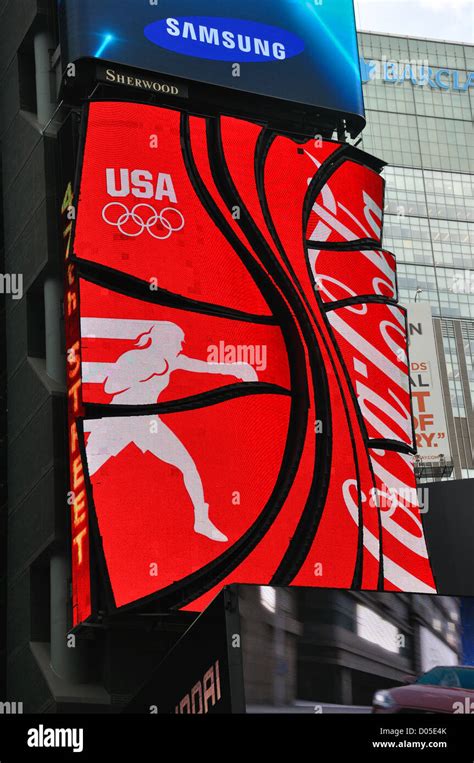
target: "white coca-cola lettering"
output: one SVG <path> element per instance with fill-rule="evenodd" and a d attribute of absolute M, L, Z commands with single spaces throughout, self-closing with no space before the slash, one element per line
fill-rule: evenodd
<path fill-rule="evenodd" d="M 371 265 L 380 275 L 376 275 L 376 272 L 367 272 L 367 289 L 363 292 L 353 292 L 353 274 L 352 270 L 347 270 L 347 276 L 351 283 L 337 281 L 346 291 L 349 296 L 366 296 L 373 293 L 383 297 L 395 298 L 396 294 L 395 277 L 395 269 L 391 268 L 386 258 L 382 252 L 368 251 L 359 251 L 356 258 L 368 261 L 367 265 L 363 262 L 357 267 L 370 269 Z M 308 254 L 310 266 L 316 283 L 323 278 L 331 278 L 330 273 L 334 260 L 328 258 L 328 253 L 321 250 L 308 248 Z M 327 300 L 336 302 L 330 293 Z M 373 285 L 371 291 L 368 283 Z M 326 257 L 320 257 L 323 253 Z"/>
<path fill-rule="evenodd" d="M 387 256 L 381 251 L 366 250 L 363 253 L 366 258 L 379 270 L 388 278 L 390 279 L 390 283 L 393 284 L 394 280 L 394 267 L 392 268 L 387 260 Z M 394 259 L 393 261 L 394 265 L 395 263 Z"/>
<path fill-rule="evenodd" d="M 393 340 L 393 334 L 405 337 L 403 314 L 399 308 L 374 306 L 380 316 L 380 309 L 392 316 L 394 320 L 379 320 L 379 331 L 374 331 L 371 316 L 367 315 L 361 319 L 351 319 L 350 323 L 341 316 L 350 317 L 349 307 L 329 312 L 328 318 L 334 330 L 348 342 L 355 351 L 354 355 L 360 361 L 359 366 L 355 368 L 356 374 L 364 376 L 364 383 L 356 376 L 354 385 L 363 417 L 369 427 L 369 437 L 374 438 L 383 438 L 399 440 L 411 445 L 413 438 L 412 415 L 409 394 L 409 381 L 406 350 Z M 390 357 L 374 345 L 353 326 L 358 321 L 364 330 L 370 330 L 373 336 L 382 338 L 381 346 L 388 349 Z M 387 377 L 382 397 L 376 390 L 380 388 L 380 371 Z M 376 412 L 384 414 L 385 421 Z M 368 366 L 367 361 L 373 364 Z M 351 362 L 347 357 L 346 362 Z M 363 367 L 364 373 L 360 374 Z"/>
<path fill-rule="evenodd" d="M 398 588 L 403 591 L 430 593 L 436 593 L 436 590 L 402 567 L 384 553 L 384 573 L 385 579 Z M 359 508 L 351 493 L 352 489 L 357 493 L 357 482 L 353 479 L 344 481 L 342 491 L 345 504 L 351 517 L 357 526 L 359 525 Z M 426 548 L 423 540 L 415 537 L 406 532 L 396 538 L 414 553 L 427 559 Z M 379 561 L 380 556 L 378 539 L 364 525 L 363 532 L 363 538 L 364 546 L 375 559 Z M 394 529 L 400 530 L 399 526 L 392 520 L 385 526 L 382 513 L 382 522 L 384 530 L 392 534 Z M 363 504 L 368 498 L 362 493 Z"/>
<path fill-rule="evenodd" d="M 352 241 L 358 238 L 380 238 L 382 215 L 382 209 L 370 195 L 363 189 L 362 196 L 364 203 L 363 214 L 369 226 L 368 230 L 346 206 L 336 200 L 334 195 L 330 188 L 329 184 L 326 184 L 321 192 L 320 197 L 322 204 L 315 202 L 312 209 L 315 214 L 346 241 Z M 345 213 L 354 223 L 357 229 L 357 233 L 340 221 L 337 216 L 339 210 Z M 321 235 L 322 231 L 318 229 L 319 221 L 308 238 L 312 241 L 327 241 L 331 231 L 322 239 Z"/>
<path fill-rule="evenodd" d="M 406 341 L 406 335 L 404 327 L 397 326 L 389 321 L 382 321 L 380 325 L 380 331 L 385 342 L 399 361 L 405 365 L 407 365 L 408 361 L 407 354 L 403 346 Z M 390 329 L 401 336 L 402 340 L 402 344 L 398 344 L 390 335 Z"/>
<path fill-rule="evenodd" d="M 364 215 L 376 239 L 380 238 L 381 231 L 382 211 L 381 209 L 369 195 L 366 191 L 363 191 L 363 198 L 365 203 L 364 210 Z"/>
<path fill-rule="evenodd" d="M 333 328 L 363 356 L 370 361 L 381 370 L 396 384 L 406 391 L 408 387 L 407 373 L 401 373 L 402 365 L 394 363 L 375 347 L 370 342 L 347 323 L 343 319 L 339 313 L 343 311 L 335 311 L 330 313 L 328 317 Z"/>
<path fill-rule="evenodd" d="M 348 241 L 352 241 L 358 238 L 348 227 L 341 222 L 332 214 L 319 204 L 315 203 L 312 209 L 318 216 L 320 218 L 327 223 L 329 234 L 334 231 L 340 234 L 343 240 Z M 319 222 L 309 237 L 311 241 L 325 241 L 329 238 L 328 234 L 324 239 L 319 238 L 320 231 L 317 232 Z"/>
<path fill-rule="evenodd" d="M 366 421 L 384 438 L 400 440 L 399 430 L 404 433 L 407 443 L 412 441 L 412 422 L 408 396 L 409 388 L 407 361 L 405 315 L 399 308 L 389 307 L 386 311 L 387 319 L 379 321 L 379 329 L 374 331 L 369 315 L 358 325 L 350 315 L 354 310 L 337 310 L 327 314 L 334 330 L 354 348 L 352 363 L 356 391 L 361 409 Z M 377 482 L 372 507 L 380 506 L 383 532 L 387 534 L 387 542 L 384 547 L 384 573 L 387 581 L 400 590 L 417 592 L 436 593 L 435 589 L 423 580 L 423 568 L 430 581 L 427 550 L 421 520 L 411 457 L 403 454 L 389 454 L 388 462 L 402 474 L 395 474 L 386 468 L 385 453 L 381 451 L 371 451 L 371 460 Z M 383 211 L 367 191 L 362 191 L 364 223 L 335 198 L 327 183 L 312 210 L 318 217 L 309 239 L 323 243 L 335 232 L 345 241 L 352 241 L 358 238 L 380 238 Z M 395 260 L 387 252 L 371 250 L 357 253 L 358 258 L 362 254 L 372 271 L 362 279 L 363 284 L 372 284 L 374 294 L 396 298 Z M 309 248 L 308 255 L 312 272 L 318 289 L 328 301 L 336 301 L 331 284 L 349 297 L 355 296 L 353 270 L 347 269 L 347 279 L 338 273 L 336 279 L 331 271 L 331 260 L 320 256 L 321 251 Z M 355 524 L 359 523 L 358 486 L 356 480 L 347 480 L 342 488 L 345 504 Z M 380 560 L 380 541 L 367 527 L 368 498 L 363 492 L 364 519 L 363 538 L 364 546 L 375 559 Z M 380 370 L 387 378 L 387 386 L 383 398 L 372 387 L 380 383 Z M 418 565 L 389 542 L 390 537 L 421 561 Z M 371 364 L 375 372 L 372 384 Z M 401 394 L 394 393 L 397 386 Z"/>
<path fill-rule="evenodd" d="M 390 283 L 382 278 L 377 277 L 372 280 L 373 289 L 375 294 L 381 296 L 388 296 L 394 299 L 396 295 L 395 287 L 393 282 Z M 389 292 L 389 294 L 387 295 L 382 288 L 384 285 Z"/>
<path fill-rule="evenodd" d="M 400 326 L 402 326 L 406 335 L 405 317 L 405 313 L 398 307 L 390 306 L 390 304 L 387 308 L 392 315 L 394 319 L 398 322 Z"/>
<path fill-rule="evenodd" d="M 358 296 L 351 288 L 337 279 L 331 276 L 322 274 L 317 277 L 317 282 L 318 290 L 323 293 L 328 297 L 329 301 L 333 302 L 344 299 Z M 347 309 L 352 312 L 358 313 L 363 315 L 367 313 L 367 304 L 359 304 L 361 305 L 348 306 Z M 326 286 L 326 283 L 331 283 L 339 287 L 344 294 L 336 297 L 332 294 Z"/>
<path fill-rule="evenodd" d="M 394 402 L 398 405 L 398 410 L 386 399 L 373 390 L 358 380 L 356 382 L 356 391 L 360 407 L 365 421 L 371 425 L 379 438 L 387 439 L 400 440 L 400 435 L 396 432 L 385 422 L 380 419 L 376 414 L 373 409 L 377 409 L 383 413 L 395 423 L 405 435 L 407 440 L 411 441 L 412 435 L 412 422 L 410 409 L 404 405 L 391 389 L 386 390 Z"/>
<path fill-rule="evenodd" d="M 364 250 L 354 253 L 353 257 L 357 259 L 357 276 L 362 271 L 362 277 L 367 286 L 362 287 L 365 291 L 354 291 L 354 272 L 346 268 L 347 281 L 338 279 L 337 283 L 345 290 L 348 296 L 367 296 L 371 294 L 392 298 L 396 298 L 395 269 L 395 262 L 393 258 L 393 267 L 386 258 L 391 256 L 382 252 Z M 308 248 L 308 256 L 311 269 L 316 284 L 323 278 L 332 278 L 332 270 L 336 261 L 337 253 L 330 253 L 323 250 Z M 326 301 L 338 301 L 328 291 Z"/>

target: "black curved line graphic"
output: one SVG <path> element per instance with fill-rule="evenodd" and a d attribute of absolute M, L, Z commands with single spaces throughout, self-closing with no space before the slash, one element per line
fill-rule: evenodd
<path fill-rule="evenodd" d="M 314 249 L 341 252 L 372 250 L 380 251 L 382 249 L 381 242 L 370 238 L 362 238 L 344 242 L 336 242 L 320 241 L 309 239 L 306 240 L 306 245 Z"/>
<path fill-rule="evenodd" d="M 385 297 L 374 292 L 365 295 L 361 294 L 334 301 L 323 302 L 325 310 L 332 309 L 329 305 L 345 306 L 349 304 L 358 304 L 354 300 L 366 302 L 381 302 L 385 304 L 391 304 L 398 307 L 399 295 L 397 269 L 397 260 L 394 254 L 379 247 L 375 250 L 393 258 L 394 264 L 393 273 L 394 297 Z M 311 242 L 306 241 L 306 257 L 309 251 L 319 251 L 320 253 L 331 252 L 342 254 L 348 254 L 354 251 L 363 253 L 365 251 L 373 251 L 373 249 L 367 250 L 365 247 L 361 248 L 327 249 L 323 247 L 314 246 Z M 326 275 L 321 273 L 318 277 L 324 280 Z M 314 273 L 311 273 L 312 281 L 314 284 Z"/>
<path fill-rule="evenodd" d="M 405 444 L 403 441 L 380 438 L 375 438 L 374 441 L 392 443 L 400 443 L 400 452 L 416 454 L 417 450 L 416 445 L 416 436 L 414 424 L 413 400 L 411 391 L 412 387 L 410 372 L 407 374 L 409 390 L 410 410 L 412 425 L 412 445 Z M 405 319 L 405 334 L 408 338 L 407 313 L 407 309 L 398 303 L 394 304 L 393 300 L 386 298 L 376 299 L 372 299 L 364 300 L 364 304 L 383 304 L 394 307 L 404 315 Z M 328 322 L 329 329 L 340 354 L 342 365 L 346 368 L 342 352 L 340 349 L 338 339 L 330 322 Z M 366 445 L 370 440 L 362 413 L 360 413 L 361 417 L 364 422 L 363 430 L 366 434 L 365 439 Z M 327 314 L 337 307 L 335 302 L 327 309 L 325 305 L 325 314 Z M 360 407 L 354 390 L 352 395 L 357 402 L 357 410 L 360 411 Z M 409 356 L 408 352 L 409 348 L 407 343 L 407 367 L 410 368 Z M 351 378 L 347 368 L 347 379 Z M 361 300 L 353 303 L 356 304 L 361 304 Z M 308 261 L 308 268 L 310 269 L 309 259 Z M 348 306 L 346 302 L 342 307 Z M 353 386 L 351 381 L 351 390 L 353 390 Z M 317 292 L 317 298 L 321 297 Z"/>
<path fill-rule="evenodd" d="M 371 294 L 373 295 L 362 295 L 332 302 L 324 302 L 321 297 L 322 306 L 322 310 L 327 313 L 343 308 L 353 306 L 357 306 L 361 304 L 370 304 L 389 305 L 394 307 L 398 307 L 398 301 L 394 298 L 387 298 L 377 295 Z"/>
<path fill-rule="evenodd" d="M 158 287 L 155 292 L 150 289 L 150 284 L 134 276 L 97 263 L 71 257 L 71 261 L 75 264 L 78 276 L 84 280 L 140 301 L 187 311 L 245 322 L 267 325 L 278 326 L 278 322 L 273 315 L 254 314 L 215 304 L 195 300 Z"/>
<path fill-rule="evenodd" d="M 368 447 L 372 449 L 385 450 L 393 451 L 408 455 L 416 455 L 416 448 L 413 447 L 398 440 L 393 440 L 380 438 L 376 439 L 372 438 L 368 438 Z"/>
<path fill-rule="evenodd" d="M 368 435 L 366 426 L 348 370 L 340 347 L 337 338 L 328 318 L 327 313 L 334 309 L 337 302 L 329 305 L 323 303 L 321 296 L 315 288 L 315 297 L 320 308 L 321 314 L 327 330 L 332 339 L 332 344 L 341 365 L 352 402 L 354 411 L 365 447 L 366 458 L 372 480 L 372 486 L 376 489 L 376 479 L 368 447 Z M 356 567 L 354 573 L 354 588 L 361 588 L 363 575 L 364 541 L 364 514 L 359 469 L 357 466 L 359 483 L 358 552 Z M 339 243 L 329 248 L 329 251 L 347 252 L 368 249 L 381 249 L 380 245 L 374 247 L 375 239 L 362 239 L 356 242 Z M 321 192 L 323 185 L 319 189 L 316 183 L 310 183 L 303 207 L 303 230 L 306 231 L 314 200 Z M 379 546 L 378 590 L 382 591 L 384 587 L 383 527 L 380 509 L 377 503 Z M 305 252 L 306 266 L 310 283 L 314 285 L 314 277 L 309 258 L 309 249 L 319 248 L 310 240 L 306 239 L 305 246 Z M 359 455 L 351 432 L 351 438 L 357 464 L 359 464 Z M 346 161 L 347 155 L 337 165 L 333 172 Z M 346 300 L 344 306 L 351 304 L 350 300 Z M 320 250 L 328 250 L 325 244 Z M 349 429 L 352 423 L 348 419 Z M 384 304 L 389 300 L 383 299 Z"/>
<path fill-rule="evenodd" d="M 312 284 L 314 280 L 309 261 L 308 249 L 316 249 L 345 253 L 353 251 L 380 250 L 392 255 L 396 264 L 396 257 L 383 247 L 384 207 L 382 203 L 382 211 L 380 241 L 373 238 L 358 239 L 344 242 L 322 242 L 306 239 L 305 251 L 306 255 L 308 272 Z M 324 305 L 322 311 L 323 319 L 333 340 L 333 343 L 342 366 L 354 405 L 356 416 L 359 422 L 365 443 L 366 454 L 374 485 L 376 484 L 374 471 L 368 448 L 368 433 L 346 365 L 336 337 L 326 314 L 334 307 L 334 302 L 332 306 Z M 331 177 L 347 160 L 352 161 L 377 173 L 381 172 L 386 163 L 351 146 L 347 146 L 347 150 L 342 157 L 337 156 L 337 162 L 332 168 Z M 328 181 L 328 176 L 323 183 L 318 184 L 316 175 L 308 189 L 303 212 L 303 226 L 306 233 L 313 205 Z M 380 548 L 379 589 L 383 590 L 384 583 L 383 570 L 383 557 L 382 548 Z M 398 303 L 398 276 L 395 268 L 395 275 L 396 297 Z M 321 305 L 323 301 L 315 289 L 317 302 Z M 392 300 L 384 298 L 383 303 L 393 304 Z M 382 177 L 383 185 L 383 196 L 385 193 L 385 181 Z M 381 516 L 379 510 L 379 528 L 381 528 Z M 380 544 L 382 544 L 382 535 L 380 531 Z"/>
<path fill-rule="evenodd" d="M 239 564 L 260 541 L 274 522 L 284 504 L 295 477 L 306 434 L 308 406 L 308 394 L 304 376 L 299 371 L 304 365 L 304 352 L 295 323 L 286 304 L 268 275 L 247 249 L 242 244 L 222 215 L 200 177 L 192 153 L 189 126 L 189 117 L 182 113 L 181 128 L 181 143 L 183 156 L 190 180 L 202 205 L 227 239 L 254 279 L 275 315 L 281 316 L 280 324 L 287 348 L 292 386 L 297 392 L 291 398 L 291 407 L 287 441 L 280 471 L 270 498 L 257 520 L 241 538 L 216 559 L 180 581 L 121 607 L 119 611 L 128 611 L 147 604 L 170 609 L 180 608 L 193 601 L 217 584 Z M 245 391 L 249 391 L 250 383 L 244 383 Z M 290 394 L 286 389 L 278 394 Z M 92 501 L 91 510 L 95 509 Z M 99 547 L 99 554 L 104 552 Z"/>
<path fill-rule="evenodd" d="M 371 170 L 377 174 L 380 174 L 383 169 L 388 163 L 356 147 L 349 144 L 345 144 L 346 151 L 345 156 L 353 162 Z"/>
<path fill-rule="evenodd" d="M 88 510 L 88 525 L 92 542 L 97 552 L 95 555 L 90 554 L 90 579 L 92 606 L 92 613 L 105 609 L 109 611 L 116 609 L 116 603 L 106 561 L 105 553 L 94 502 L 92 487 L 89 474 L 83 425 L 83 419 L 77 417 L 75 421 L 86 491 Z"/>
<path fill-rule="evenodd" d="M 260 163 L 262 168 L 259 179 L 259 191 L 267 225 L 284 261 L 292 274 L 298 289 L 309 313 L 313 318 L 319 336 L 328 354 L 335 376 L 344 409 L 351 440 L 351 444 L 358 488 L 358 500 L 359 514 L 362 510 L 362 496 L 359 463 L 351 426 L 349 411 L 330 347 L 319 326 L 312 307 L 309 302 L 302 286 L 297 278 L 284 250 L 269 211 L 265 193 L 263 171 L 265 160 L 272 144 L 278 134 L 272 133 L 262 134 L 260 151 L 262 157 Z M 288 584 L 293 580 L 303 563 L 315 538 L 324 507 L 324 501 L 315 512 L 311 513 L 311 505 L 307 506 L 306 514 L 301 518 L 297 531 L 293 536 L 285 559 L 276 572 L 272 581 L 277 584 Z M 322 188 L 329 178 L 334 168 L 338 166 L 341 155 L 345 155 L 346 147 L 341 148 L 322 163 L 316 177 L 322 172 L 322 178 L 318 178 Z M 352 587 L 357 589 L 361 587 L 363 555 L 362 532 L 359 528 L 358 547 Z M 283 564 L 292 563 L 292 579 L 287 579 Z M 329 474 L 326 474 L 326 496 L 329 483 Z M 285 575 L 281 583 L 281 575 Z"/>
<path fill-rule="evenodd" d="M 407 365 L 409 370 L 408 375 L 409 390 L 412 425 L 412 438 L 413 448 L 412 452 L 415 456 L 418 451 L 415 426 L 414 406 L 413 389 L 413 383 L 411 373 L 410 350 L 409 334 L 408 315 L 408 309 L 400 305 L 399 308 L 404 315 L 405 321 L 405 334 L 407 338 L 406 346 L 407 354 Z"/>
<path fill-rule="evenodd" d="M 372 462 L 369 451 L 367 429 L 353 385 L 352 380 L 334 330 L 327 317 L 324 305 L 322 311 L 322 316 L 329 334 L 332 338 L 335 351 L 338 358 L 345 377 L 347 386 L 352 400 L 354 412 L 358 423 L 365 449 L 369 469 L 372 479 L 372 487 L 376 490 L 376 480 Z M 384 591 L 384 569 L 382 521 L 380 508 L 377 500 L 377 504 L 379 539 L 379 566 L 378 583 L 377 587 L 379 591 Z M 362 573 L 363 575 L 362 563 L 364 551 L 364 532 L 363 509 L 362 500 L 360 500 L 359 507 L 359 542 L 360 566 L 356 566 L 354 580 L 360 580 L 360 587 L 362 583 Z M 307 266 L 309 274 L 311 275 L 311 265 L 307 256 Z M 320 296 L 316 291 L 315 295 L 318 302 L 322 300 Z M 357 454 L 357 459 L 359 459 L 359 453 L 356 448 Z M 352 425 L 349 421 L 349 429 Z"/>
<path fill-rule="evenodd" d="M 365 303 L 387 304 L 403 310 L 398 303 L 398 276 L 395 268 L 396 299 L 373 296 L 366 298 L 358 297 L 327 304 L 323 304 L 320 294 L 315 290 L 316 299 L 323 307 L 325 322 L 331 335 L 345 375 L 364 440 L 366 453 L 373 482 L 376 487 L 376 479 L 372 461 L 369 450 L 375 443 L 379 443 L 381 447 L 387 446 L 386 449 L 406 453 L 414 453 L 413 448 L 409 447 L 398 441 L 382 440 L 370 440 L 367 429 L 347 367 L 335 333 L 326 315 L 333 310 L 343 307 Z M 379 536 L 379 579 L 378 586 L 379 590 L 384 590 L 383 522 L 380 508 L 377 501 Z M 371 245 L 372 240 L 368 239 L 363 246 L 359 240 L 357 247 L 354 246 L 354 242 L 347 242 L 347 245 L 339 244 L 329 249 L 333 251 L 347 252 L 373 248 L 381 249 L 380 245 L 376 248 Z M 310 186 L 305 204 L 304 219 L 305 231 L 314 199 L 314 190 Z M 326 244 L 319 247 L 312 240 L 306 240 L 306 257 L 308 273 L 313 283 L 314 277 L 309 260 L 308 250 L 316 248 L 328 249 Z M 390 251 L 382 249 L 385 253 L 391 255 L 394 259 L 396 265 L 396 257 Z M 383 234 L 383 220 L 382 218 L 381 239 Z"/>
<path fill-rule="evenodd" d="M 372 167 L 368 166 L 361 161 L 354 160 L 351 156 L 351 146 L 346 146 L 344 151 L 337 151 L 328 157 L 326 161 L 322 163 L 320 170 L 325 168 L 324 177 L 318 171 L 309 185 L 304 207 L 303 216 L 304 224 L 303 235 L 306 236 L 309 219 L 313 206 L 324 188 L 340 167 L 342 167 L 348 160 L 374 172 L 378 171 Z M 383 249 L 382 243 L 384 218 L 383 203 L 382 211 L 380 239 L 369 237 L 337 242 L 320 242 L 316 240 L 306 239 L 306 244 L 314 248 L 338 251 L 365 249 Z M 385 192 L 385 182 L 382 177 L 383 185 L 383 196 Z"/>
<path fill-rule="evenodd" d="M 278 236 L 267 202 L 264 181 L 264 173 L 267 154 L 277 134 L 263 130 L 257 144 L 255 159 L 255 173 L 257 189 L 262 212 L 270 235 L 290 275 L 287 275 L 266 242 L 266 247 L 269 251 L 270 267 L 278 268 L 285 280 L 285 287 L 293 296 L 294 309 L 305 337 L 310 362 L 315 400 L 316 414 L 322 422 L 322 433 L 318 437 L 310 492 L 297 526 L 288 545 L 288 549 L 273 575 L 271 583 L 277 585 L 289 585 L 301 568 L 313 543 L 323 514 L 330 482 L 333 442 L 329 387 L 326 370 L 320 348 L 316 338 L 316 331 L 322 339 L 317 321 L 312 325 L 308 316 L 311 312 L 307 299 Z M 330 170 L 330 158 L 320 168 L 324 174 Z M 338 155 L 346 150 L 342 146 L 333 155 Z"/>
<path fill-rule="evenodd" d="M 306 345 L 313 380 L 316 414 L 322 422 L 322 433 L 318 439 L 312 478 L 310 489 L 301 517 L 311 515 L 315 535 L 325 503 L 331 465 L 332 439 L 332 428 L 328 403 L 328 385 L 326 372 L 314 330 L 304 306 L 304 302 L 290 277 L 278 261 L 271 247 L 253 220 L 234 184 L 226 162 L 219 125 L 208 123 L 208 131 L 225 170 L 225 184 L 221 191 L 230 206 L 237 204 L 241 208 L 240 226 L 267 269 L 283 292 L 298 320 Z M 289 548 L 272 577 L 271 584 L 288 585 L 296 574 L 291 549 L 299 544 L 301 563 L 307 555 L 311 541 L 308 532 L 300 532 L 302 518 L 300 518 L 295 532 L 289 542 Z M 266 212 L 264 195 L 261 187 L 260 178 L 263 174 L 265 156 L 260 150 L 264 134 L 263 130 L 257 142 L 254 164 L 256 181 L 259 200 L 266 225 L 271 233 L 269 217 Z M 288 262 L 288 270 L 295 277 L 291 266 Z M 286 255 L 283 251 L 282 259 L 287 263 Z"/>
<path fill-rule="evenodd" d="M 379 439 L 371 439 L 368 434 L 367 428 L 348 369 L 346 365 L 342 351 L 339 346 L 337 338 L 333 328 L 325 315 L 324 319 L 332 336 L 354 403 L 356 413 L 363 436 L 370 469 L 375 487 L 376 487 L 376 480 L 370 449 L 382 449 L 412 455 L 416 453 L 416 447 L 412 447 L 398 440 Z M 379 529 L 379 557 L 380 561 L 379 568 L 379 578 L 378 589 L 383 591 L 385 586 L 383 545 L 383 527 L 382 514 L 377 500 L 378 521 Z M 373 299 L 364 300 L 360 299 L 347 301 L 343 304 L 334 303 L 324 308 L 326 314 L 338 307 L 343 307 L 349 304 L 371 303 L 384 304 L 397 307 L 400 311 L 404 311 L 403 307 L 387 298 Z M 311 275 L 311 266 L 307 256 L 307 265 L 308 271 Z M 316 299 L 321 300 L 320 296 L 316 291 Z M 413 422 L 413 411 L 411 411 Z"/>
<path fill-rule="evenodd" d="M 129 417 L 138 416 L 163 415 L 183 412 L 213 406 L 231 400 L 257 395 L 265 395 L 270 394 L 291 397 L 291 391 L 275 384 L 263 382 L 243 382 L 222 387 L 177 400 L 147 405 L 130 405 L 89 403 L 84 405 L 85 413 L 84 419 L 111 418 L 125 415 Z"/>

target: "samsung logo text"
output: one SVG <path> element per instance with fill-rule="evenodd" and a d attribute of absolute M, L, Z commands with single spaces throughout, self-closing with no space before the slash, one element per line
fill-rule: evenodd
<path fill-rule="evenodd" d="M 152 23 L 145 28 L 144 32 L 147 39 L 159 46 L 180 54 L 213 60 L 237 62 L 246 62 L 283 61 L 299 54 L 304 50 L 304 42 L 294 34 L 282 29 L 257 22 L 229 18 L 193 16 L 193 17 L 168 18 Z"/>

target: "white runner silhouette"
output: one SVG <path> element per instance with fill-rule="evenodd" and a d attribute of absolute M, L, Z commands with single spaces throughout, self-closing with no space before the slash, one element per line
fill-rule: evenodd
<path fill-rule="evenodd" d="M 188 357 L 182 353 L 185 336 L 183 330 L 176 324 L 169 322 L 157 322 L 136 338 L 135 349 L 126 352 L 114 363 L 83 363 L 83 382 L 105 382 L 104 391 L 113 396 L 112 403 L 134 405 L 156 404 L 160 395 L 169 384 L 171 373 L 177 369 L 197 373 L 231 375 L 245 382 L 258 381 L 258 375 L 251 365 L 246 363 L 212 363 Z M 194 508 L 194 531 L 215 541 L 224 542 L 229 540 L 209 519 L 209 506 L 205 501 L 202 481 L 194 460 L 184 445 L 158 416 L 125 416 L 87 421 L 84 429 L 90 433 L 86 448 L 89 474 L 91 478 L 111 457 L 116 456 L 132 442 L 144 453 L 149 452 L 162 461 L 179 469 Z M 86 319 L 85 323 L 97 327 L 104 326 L 100 336 L 111 336 L 111 330 L 104 330 L 112 326 L 115 339 L 118 333 L 123 336 L 129 326 L 139 322 L 93 319 Z"/>

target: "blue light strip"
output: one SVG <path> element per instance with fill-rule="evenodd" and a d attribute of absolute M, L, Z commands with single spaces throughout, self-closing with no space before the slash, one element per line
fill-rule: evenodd
<path fill-rule="evenodd" d="M 102 43 L 94 55 L 97 58 L 101 57 L 105 50 L 108 45 L 112 42 L 114 38 L 112 34 L 106 34 Z"/>
<path fill-rule="evenodd" d="M 312 11 L 312 15 L 327 36 L 331 41 L 340 54 L 347 62 L 358 77 L 360 76 L 360 72 L 359 67 L 345 47 L 322 19 L 314 5 L 314 0 L 312 2 L 308 0 L 305 4 L 308 9 Z"/>

